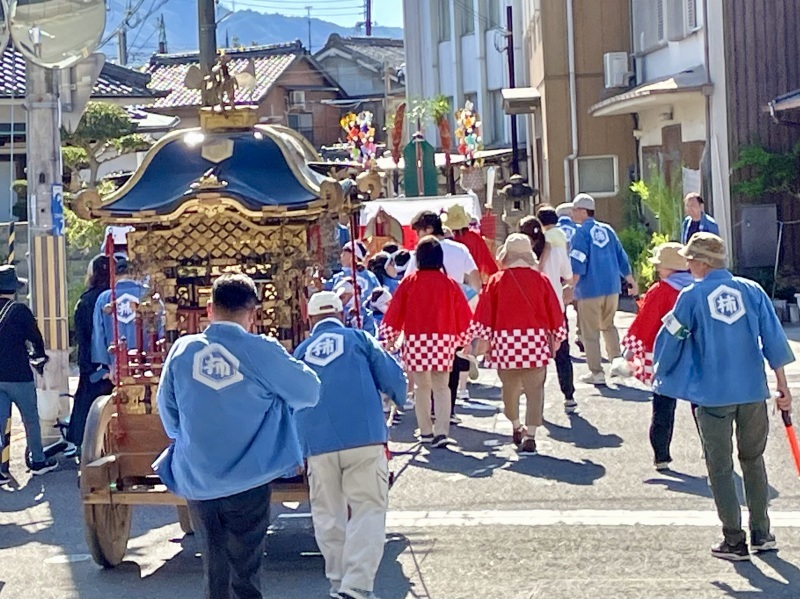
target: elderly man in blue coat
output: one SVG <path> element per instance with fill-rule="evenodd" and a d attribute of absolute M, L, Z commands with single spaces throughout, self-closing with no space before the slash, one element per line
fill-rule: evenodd
<path fill-rule="evenodd" d="M 331 585 L 330 596 L 339 599 L 371 599 L 374 581 L 383 553 L 385 538 L 385 521 L 388 504 L 388 463 L 386 449 L 388 430 L 384 417 L 381 392 L 400 407 L 405 403 L 407 383 L 401 367 L 379 344 L 375 338 L 361 330 L 345 327 L 342 301 L 334 292 L 315 293 L 309 300 L 308 311 L 312 326 L 311 336 L 296 349 L 295 357 L 304 361 L 317 373 L 322 383 L 320 400 L 317 406 L 297 411 L 295 417 L 308 466 L 311 507 L 316 539 L 325 560 L 326 575 Z"/>
<path fill-rule="evenodd" d="M 201 543 L 206 599 L 261 599 L 260 571 L 264 538 L 269 524 L 270 482 L 297 475 L 303 465 L 303 456 L 291 411 L 314 406 L 319 399 L 319 378 L 301 362 L 292 358 L 277 340 L 248 333 L 254 322 L 259 301 L 254 282 L 244 274 L 224 274 L 214 282 L 209 309 L 211 324 L 203 333 L 181 337 L 174 343 L 164 366 L 157 397 L 160 416 L 168 437 L 174 441 L 153 466 L 171 492 L 187 499 L 189 511 Z"/>
<path fill-rule="evenodd" d="M 710 233 L 701 232 L 694 235 L 681 253 L 687 260 L 692 274 L 697 282 L 682 291 L 673 310 L 665 317 L 654 347 L 654 391 L 665 396 L 681 398 L 698 405 L 696 415 L 715 504 L 722 524 L 724 539 L 711 550 L 712 556 L 732 561 L 750 560 L 750 551 L 759 552 L 776 549 L 776 540 L 770 529 L 768 513 L 769 488 L 763 455 L 768 436 L 768 410 L 766 401 L 770 395 L 764 365 L 765 358 L 777 378 L 777 408 L 790 411 L 792 402 L 784 367 L 795 359 L 769 298 L 761 287 L 752 281 L 734 276 L 725 268 L 726 252 L 723 240 Z M 741 510 L 734 483 L 733 444 L 734 424 L 736 429 L 737 452 L 743 475 L 746 499 L 749 510 L 750 549 L 742 526 Z"/>
<path fill-rule="evenodd" d="M 688 193 L 684 199 L 684 207 L 687 215 L 683 221 L 682 228 L 681 242 L 685 245 L 695 233 L 702 232 L 706 232 L 719 235 L 719 227 L 716 221 L 711 217 L 705 213 L 704 199 L 697 193 Z"/>

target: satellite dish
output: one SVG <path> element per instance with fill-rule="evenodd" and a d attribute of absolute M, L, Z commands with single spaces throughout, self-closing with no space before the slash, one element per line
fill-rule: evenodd
<path fill-rule="evenodd" d="M 6 16 L 7 12 L 6 11 L 5 0 L 0 4 L 0 55 L 1 57 L 7 45 L 9 38 L 9 32 L 7 24 Z"/>
<path fill-rule="evenodd" d="M 11 36 L 17 49 L 28 59 L 44 68 L 60 69 L 68 68 L 91 55 L 97 47 L 105 28 L 106 20 L 106 5 L 104 0 L 1 0 L 5 6 Z"/>

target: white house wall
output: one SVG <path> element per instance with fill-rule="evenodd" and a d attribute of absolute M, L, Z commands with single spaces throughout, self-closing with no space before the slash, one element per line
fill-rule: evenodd
<path fill-rule="evenodd" d="M 461 38 L 461 68 L 462 88 L 464 93 L 477 93 L 479 90 L 477 61 L 478 51 L 477 43 L 475 35 L 469 35 Z"/>
<path fill-rule="evenodd" d="M 697 141 L 704 142 L 706 137 L 705 116 L 705 98 L 698 94 L 697 98 L 671 104 L 672 114 L 672 120 L 665 120 L 663 115 L 668 108 L 656 108 L 639 112 L 639 128 L 642 133 L 640 142 L 643 147 L 662 145 L 662 128 L 673 125 L 681 125 L 682 131 L 682 139 L 684 143 Z"/>

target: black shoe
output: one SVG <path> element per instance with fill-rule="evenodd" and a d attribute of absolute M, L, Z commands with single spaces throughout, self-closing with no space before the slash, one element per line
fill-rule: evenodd
<path fill-rule="evenodd" d="M 770 533 L 751 533 L 751 548 L 755 553 L 759 553 L 777 550 L 777 544 L 775 536 Z"/>
<path fill-rule="evenodd" d="M 12 480 L 8 473 L 2 472 L 0 470 L 0 485 L 3 485 L 8 484 L 12 482 Z"/>
<path fill-rule="evenodd" d="M 424 444 L 428 444 L 432 442 L 434 438 L 433 434 L 420 434 L 419 437 L 419 441 Z"/>
<path fill-rule="evenodd" d="M 748 561 L 751 559 L 747 544 L 744 540 L 735 545 L 731 545 L 727 541 L 723 540 L 722 542 L 711 549 L 711 553 L 713 557 L 730 561 Z"/>
<path fill-rule="evenodd" d="M 58 467 L 58 463 L 55 458 L 51 457 L 52 458 L 47 458 L 42 462 L 33 462 L 30 469 L 33 475 L 41 475 L 56 469 Z"/>
<path fill-rule="evenodd" d="M 444 435 L 439 435 L 434 437 L 432 442 L 432 446 L 438 448 L 443 448 L 454 443 L 453 440 Z"/>

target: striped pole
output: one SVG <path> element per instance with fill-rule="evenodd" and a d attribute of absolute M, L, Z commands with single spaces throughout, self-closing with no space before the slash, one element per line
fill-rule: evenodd
<path fill-rule="evenodd" d="M 10 451 L 11 429 L 12 424 L 11 417 L 11 410 L 9 404 L 9 409 L 6 415 L 6 423 L 2 435 L 2 451 L 0 457 L 0 472 L 8 475 L 10 463 Z M 15 226 L 13 220 L 9 225 L 8 255 L 7 264 L 14 264 Z"/>
<path fill-rule="evenodd" d="M 7 264 L 15 264 L 15 222 L 11 221 L 9 224 L 8 252 Z"/>

